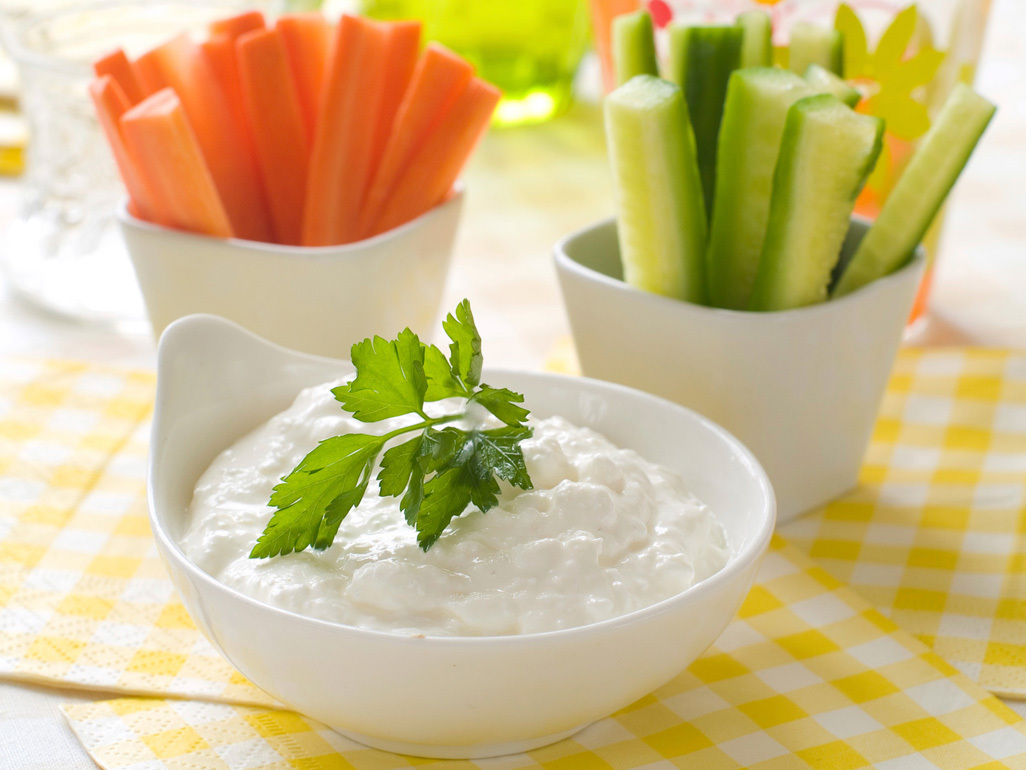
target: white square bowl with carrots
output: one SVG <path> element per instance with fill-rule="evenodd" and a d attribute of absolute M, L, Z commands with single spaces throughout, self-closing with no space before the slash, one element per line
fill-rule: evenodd
<path fill-rule="evenodd" d="M 422 45 L 420 22 L 383 22 L 347 15 L 334 24 L 318 13 L 285 15 L 270 23 L 256 10 L 211 23 L 205 41 L 181 35 L 132 59 L 119 49 L 97 61 L 90 93 L 129 196 L 119 216 L 156 335 L 176 317 L 200 311 L 226 316 L 281 344 L 310 352 L 339 355 L 343 343 L 380 328 L 431 328 L 439 307 L 460 210 L 459 174 L 488 126 L 501 93 L 475 75 L 470 64 L 441 45 Z"/>

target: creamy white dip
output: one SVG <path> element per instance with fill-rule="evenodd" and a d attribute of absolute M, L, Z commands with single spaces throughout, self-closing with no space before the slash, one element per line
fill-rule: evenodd
<path fill-rule="evenodd" d="M 331 383 L 304 390 L 293 405 L 222 453 L 199 480 L 191 507 L 191 524 L 182 544 L 188 557 L 219 581 L 265 603 L 305 615 L 364 628 L 407 634 L 470 636 L 523 634 L 580 626 L 629 613 L 676 594 L 722 569 L 729 555 L 723 526 L 674 473 L 612 444 L 601 435 L 557 417 L 530 421 L 535 435 L 521 445 L 535 490 L 522 491 L 503 483 L 499 505 L 485 514 L 472 507 L 454 521 L 427 554 L 418 547 L 415 530 L 405 523 L 396 498 L 380 497 L 373 481 L 362 503 L 342 522 L 332 547 L 257 560 L 247 556 L 272 515 L 267 503 L 272 489 L 321 439 L 350 432 L 384 433 L 410 421 L 403 417 L 366 425 L 345 414 L 330 393 Z M 484 412 L 457 425 L 497 427 L 493 417 Z M 453 411 L 440 401 L 436 414 Z"/>

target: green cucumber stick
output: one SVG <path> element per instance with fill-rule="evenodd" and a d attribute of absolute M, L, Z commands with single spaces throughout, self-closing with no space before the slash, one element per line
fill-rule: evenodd
<path fill-rule="evenodd" d="M 789 71 L 777 68 L 745 68 L 732 73 L 728 87 L 719 142 L 715 195 L 707 258 L 708 289 L 710 305 L 739 310 L 747 308 L 762 252 L 768 222 L 773 181 L 788 112 L 793 103 L 817 92 L 806 81 Z"/>
<path fill-rule="evenodd" d="M 788 68 L 800 76 L 804 76 L 810 64 L 815 63 L 839 76 L 843 76 L 844 59 L 843 36 L 839 31 L 809 22 L 796 22 L 791 29 L 788 51 Z"/>
<path fill-rule="evenodd" d="M 834 96 L 825 94 L 808 97 L 797 102 L 788 111 L 778 164 L 775 172 L 768 227 L 749 308 L 758 311 L 784 310 L 806 306 L 826 300 L 828 287 L 850 225 L 850 219 L 856 198 L 881 153 L 884 124 L 881 119 L 856 113 Z"/>
<path fill-rule="evenodd" d="M 818 92 L 832 94 L 853 109 L 857 106 L 862 97 L 859 91 L 850 85 L 839 76 L 818 64 L 814 63 L 809 65 L 804 76 L 806 81 Z"/>
<path fill-rule="evenodd" d="M 612 32 L 614 67 L 617 85 L 622 85 L 635 76 L 643 74 L 658 76 L 659 72 L 655 49 L 653 27 L 650 13 L 643 11 L 616 16 L 613 20 Z"/>
<path fill-rule="evenodd" d="M 753 10 L 741 14 L 737 17 L 736 24 L 743 30 L 741 52 L 739 66 L 743 68 L 752 67 L 772 67 L 773 59 L 772 30 L 772 20 L 769 14 L 763 11 Z"/>
<path fill-rule="evenodd" d="M 676 83 L 683 89 L 693 127 L 707 215 L 712 215 L 714 198 L 715 174 L 718 140 L 728 81 L 731 73 L 739 67 L 743 30 L 736 26 L 684 26 L 671 24 L 669 35 L 668 79 Z"/>
<path fill-rule="evenodd" d="M 957 84 L 949 96 L 928 132 L 922 139 L 885 202 L 876 220 L 865 235 L 835 286 L 833 296 L 845 295 L 899 268 L 906 263 L 925 234 L 997 110 L 994 105 L 964 84 Z"/>
<path fill-rule="evenodd" d="M 608 95 L 604 102 L 605 120 L 618 215 L 618 234 L 625 281 L 640 289 L 697 303 L 705 301 L 704 255 L 707 225 L 693 134 L 682 89 L 672 83 L 647 75 L 638 75 Z"/>

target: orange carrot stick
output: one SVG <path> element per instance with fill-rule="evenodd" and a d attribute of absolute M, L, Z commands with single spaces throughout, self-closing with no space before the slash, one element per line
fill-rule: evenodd
<path fill-rule="evenodd" d="M 375 124 L 368 116 L 377 116 L 381 99 L 381 78 L 386 50 L 387 34 L 384 26 L 366 19 L 345 15 L 339 23 L 323 86 L 320 113 L 312 150 L 304 216 L 303 244 L 311 246 L 336 245 L 357 239 L 359 208 L 371 173 L 370 156 Z"/>
<path fill-rule="evenodd" d="M 150 96 L 171 85 L 163 70 L 159 54 L 154 49 L 141 54 L 133 64 L 140 85 L 145 96 Z"/>
<path fill-rule="evenodd" d="M 376 170 L 382 158 L 394 120 L 410 83 L 418 59 L 422 24 L 418 21 L 400 21 L 386 24 L 388 36 L 384 70 L 381 87 L 382 91 L 382 99 L 375 123 L 374 140 L 371 150 L 371 169 Z"/>
<path fill-rule="evenodd" d="M 250 32 L 266 29 L 265 19 L 261 11 L 252 11 L 210 23 L 210 37 L 199 45 L 224 92 L 240 129 L 248 129 L 248 125 L 238 72 L 235 44 L 240 37 Z"/>
<path fill-rule="evenodd" d="M 286 14 L 277 20 L 275 27 L 285 44 L 298 98 L 302 108 L 308 139 L 313 143 L 318 117 L 319 104 L 331 40 L 331 27 L 320 13 Z"/>
<path fill-rule="evenodd" d="M 122 179 L 128 192 L 131 212 L 134 216 L 164 225 L 172 224 L 163 205 L 158 200 L 159 192 L 151 188 L 129 154 L 121 132 L 120 119 L 132 106 L 116 80 L 110 75 L 103 75 L 89 84 L 89 93 L 96 109 L 99 122 L 111 148 Z"/>
<path fill-rule="evenodd" d="M 232 130 L 242 143 L 253 166 L 258 168 L 254 141 L 246 111 L 236 57 L 235 44 L 239 37 L 253 31 L 267 29 L 263 13 L 259 11 L 250 11 L 231 17 L 211 22 L 209 26 L 210 36 L 199 47 L 224 95 L 233 120 Z"/>
<path fill-rule="evenodd" d="M 415 162 L 426 139 L 442 121 L 473 76 L 473 67 L 460 57 L 442 46 L 433 43 L 428 45 L 416 65 L 411 81 L 397 110 L 384 150 L 363 204 L 359 227 L 360 237 L 368 237 L 374 223 L 380 216 L 395 183 L 403 169 Z"/>
<path fill-rule="evenodd" d="M 255 142 L 246 109 L 236 56 L 235 44 L 238 38 L 224 33 L 212 36 L 199 44 L 199 49 L 205 58 L 224 96 L 231 120 L 231 131 L 240 143 L 252 167 L 256 169 L 266 195 L 266 189 L 257 158 Z"/>
<path fill-rule="evenodd" d="M 464 165 L 488 127 L 493 113 L 501 97 L 499 89 L 475 77 L 459 97 L 441 125 L 427 137 L 416 163 L 408 165 L 394 187 L 383 212 L 372 229 L 373 235 L 387 231 L 419 216 L 444 200 L 449 194 Z"/>
<path fill-rule="evenodd" d="M 207 26 L 211 37 L 224 35 L 234 40 L 249 32 L 267 27 L 265 17 L 261 11 L 253 10 L 229 17 L 213 21 Z"/>
<path fill-rule="evenodd" d="M 134 162 L 150 183 L 161 190 L 170 207 L 168 214 L 173 224 L 182 229 L 218 237 L 232 237 L 231 225 L 182 104 L 172 90 L 164 89 L 128 110 L 121 118 L 121 128 L 127 148 Z"/>
<path fill-rule="evenodd" d="M 300 104 L 294 85 L 284 42 L 275 30 L 264 29 L 245 34 L 235 43 L 243 94 L 273 221 L 277 242 L 298 246 L 301 242 L 304 200 L 310 152 Z"/>
<path fill-rule="evenodd" d="M 255 152 L 240 81 L 235 45 L 238 38 L 220 34 L 211 37 L 199 44 L 199 48 L 206 59 L 215 79 L 223 93 L 232 116 L 233 130 L 245 143 L 255 164 Z"/>
<path fill-rule="evenodd" d="M 177 94 L 192 126 L 236 236 L 250 240 L 273 241 L 273 230 L 260 176 L 249 146 L 240 138 L 229 102 L 206 56 L 186 35 L 181 35 L 151 51 L 138 61 L 149 61 Z"/>
<path fill-rule="evenodd" d="M 114 80 L 132 106 L 142 100 L 146 95 L 140 82 L 135 68 L 122 49 L 118 48 L 95 62 L 94 71 L 98 78 L 109 74 Z"/>

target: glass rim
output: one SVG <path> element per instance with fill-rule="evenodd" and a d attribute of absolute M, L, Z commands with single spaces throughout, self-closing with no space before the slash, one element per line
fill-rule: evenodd
<path fill-rule="evenodd" d="M 175 6 L 210 11 L 213 15 L 221 5 L 226 13 L 234 7 L 241 10 L 252 5 L 246 0 L 217 0 L 217 5 L 205 0 L 160 0 L 152 3 L 140 4 L 131 0 L 83 0 L 25 16 L 9 15 L 0 35 L 4 48 L 18 67 L 29 66 L 71 76 L 92 75 L 91 64 L 66 59 L 39 51 L 25 42 L 25 37 L 34 29 L 60 19 L 90 12 L 111 11 L 119 9 L 148 13 L 165 6 Z"/>

